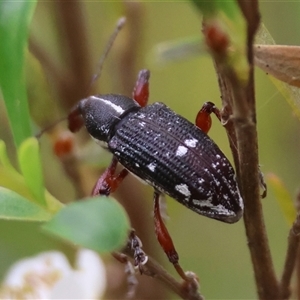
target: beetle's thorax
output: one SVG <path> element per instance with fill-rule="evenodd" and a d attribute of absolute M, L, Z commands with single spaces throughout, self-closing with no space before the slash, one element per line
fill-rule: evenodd
<path fill-rule="evenodd" d="M 91 96 L 80 101 L 79 106 L 80 113 L 84 121 L 86 127 L 90 135 L 95 139 L 105 143 L 109 140 L 114 131 L 115 127 L 125 115 L 140 108 L 139 104 L 134 100 L 128 97 L 119 95 L 111 94 L 107 94 L 105 95 L 101 95 Z"/>

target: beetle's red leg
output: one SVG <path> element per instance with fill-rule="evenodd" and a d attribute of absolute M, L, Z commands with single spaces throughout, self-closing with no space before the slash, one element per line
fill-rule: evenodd
<path fill-rule="evenodd" d="M 143 107 L 147 105 L 149 94 L 149 85 L 150 71 L 145 69 L 144 69 L 139 72 L 137 81 L 134 89 L 132 95 L 133 99 L 137 101 L 139 104 L 139 105 Z"/>
<path fill-rule="evenodd" d="M 92 194 L 94 196 L 99 194 L 108 196 L 108 195 L 116 190 L 119 185 L 128 174 L 129 173 L 127 169 L 122 169 L 116 176 L 115 174 L 118 162 L 116 158 L 114 156 L 113 158 L 110 165 L 101 176 L 98 180 L 93 189 Z"/>
<path fill-rule="evenodd" d="M 207 102 L 205 103 L 204 103 L 201 109 L 198 113 L 196 119 L 196 126 L 200 128 L 203 132 L 208 133 L 208 132 L 211 127 L 211 123 L 212 123 L 210 114 L 213 113 L 217 116 L 217 118 L 221 121 L 220 111 L 219 110 L 215 105 L 215 104 L 211 102 Z"/>
<path fill-rule="evenodd" d="M 158 240 L 160 244 L 167 256 L 169 260 L 174 266 L 177 272 L 185 281 L 189 281 L 190 279 L 185 273 L 179 264 L 179 257 L 176 250 L 171 237 L 162 219 L 162 217 L 160 213 L 160 194 L 157 190 L 154 193 L 154 212 L 155 232 Z"/>

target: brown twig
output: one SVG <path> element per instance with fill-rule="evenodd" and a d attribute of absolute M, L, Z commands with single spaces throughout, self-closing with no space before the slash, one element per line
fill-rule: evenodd
<path fill-rule="evenodd" d="M 253 46 L 255 33 L 259 26 L 259 22 L 258 1 L 251 1 L 251 7 L 247 6 L 247 1 L 240 0 L 239 2 L 247 22 L 247 26 L 248 30 L 247 35 L 247 47 L 249 70 L 248 84 L 240 89 L 242 98 L 234 97 L 234 105 L 235 109 L 234 113 L 237 117 L 236 130 L 240 160 L 240 181 L 245 204 L 245 210 L 244 219 L 246 232 L 254 270 L 258 294 L 261 299 L 279 299 L 279 288 L 273 265 L 264 222 L 260 194 L 260 184 L 258 168 L 259 163 L 258 158 L 258 149 L 256 123 L 254 76 L 254 67 Z M 239 102 L 244 102 L 247 110 L 240 110 Z"/>
<path fill-rule="evenodd" d="M 295 221 L 290 231 L 288 239 L 288 248 L 286 256 L 285 263 L 282 276 L 281 278 L 280 287 L 280 291 L 281 299 L 288 299 L 290 296 L 291 291 L 290 290 L 290 283 L 293 271 L 294 271 L 299 251 L 300 231 L 300 214 L 298 213 Z"/>
<path fill-rule="evenodd" d="M 233 114 L 230 119 L 230 123 L 225 126 L 228 134 L 230 138 L 230 142 L 235 162 L 238 160 L 236 167 L 239 182 L 245 205 L 244 219 L 247 238 L 253 264 L 258 292 L 260 299 L 278 299 L 278 286 L 274 270 L 267 238 L 260 199 L 260 186 L 258 168 L 257 135 L 256 130 L 256 125 L 249 115 L 254 112 L 249 111 L 245 116 L 242 109 L 238 111 L 238 106 L 232 107 Z M 236 85 L 232 94 L 234 99 L 229 99 L 222 93 L 222 98 L 227 107 L 231 108 L 231 103 L 237 99 L 240 101 L 246 101 L 247 91 L 245 90 L 236 91 L 237 87 Z M 228 82 L 229 85 L 236 84 L 232 74 L 228 76 L 228 74 L 221 71 L 216 63 L 216 69 L 221 82 Z M 237 144 L 233 145 L 236 137 Z"/>
<path fill-rule="evenodd" d="M 298 213 L 294 222 L 290 230 L 288 240 L 288 247 L 285 260 L 283 271 L 281 278 L 280 285 L 280 291 L 281 299 L 288 299 L 291 293 L 290 288 L 290 284 L 292 275 L 294 270 L 299 263 L 299 252 L 300 230 L 300 215 L 299 211 L 300 207 L 299 208 L 300 202 L 300 190 L 297 196 L 297 207 Z"/>
<path fill-rule="evenodd" d="M 298 251 L 297 254 L 296 272 L 296 297 L 294 298 L 299 299 L 300 299 L 300 251 Z"/>
<path fill-rule="evenodd" d="M 248 59 L 252 64 L 253 66 L 253 42 L 255 34 L 258 29 L 260 21 L 260 15 L 259 11 L 258 2 L 257 0 L 250 1 L 244 0 L 238 0 L 238 3 L 243 14 L 247 22 L 247 35 L 248 39 L 247 41 L 248 45 L 251 45 L 251 47 L 248 47 Z"/>
<path fill-rule="evenodd" d="M 221 90 L 223 106 L 225 107 L 225 112 L 221 118 L 227 117 L 225 126 L 228 134 L 233 155 L 236 166 L 238 182 L 244 201 L 245 206 L 244 217 L 245 228 L 254 271 L 258 294 L 260 299 L 279 299 L 279 287 L 274 270 L 265 227 L 260 196 L 260 183 L 256 121 L 253 62 L 253 44 L 254 36 L 259 24 L 259 14 L 257 1 L 253 1 L 249 2 L 240 0 L 239 3 L 244 14 L 247 24 L 247 53 L 248 67 L 247 82 L 242 82 L 239 78 L 233 66 L 227 63 L 226 35 L 222 40 L 216 30 L 216 37 L 221 41 L 225 41 L 223 48 L 212 49 L 213 56 Z M 204 31 L 207 39 L 210 38 L 208 29 L 204 27 Z"/>
<path fill-rule="evenodd" d="M 193 284 L 187 284 L 184 282 L 181 283 L 172 276 L 157 262 L 152 258 L 148 256 L 148 261 L 143 267 L 143 274 L 157 279 L 160 281 L 168 288 L 183 299 L 192 300 L 204 300 L 203 296 L 198 292 L 198 287 Z M 129 244 L 127 248 L 124 251 L 125 254 L 132 258 L 133 258 L 133 252 Z"/>

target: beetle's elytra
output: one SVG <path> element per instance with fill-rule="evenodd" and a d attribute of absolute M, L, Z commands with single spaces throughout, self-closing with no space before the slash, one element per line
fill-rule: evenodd
<path fill-rule="evenodd" d="M 199 128 L 161 103 L 156 103 L 142 107 L 133 99 L 119 95 L 108 94 L 104 95 L 92 96 L 80 101 L 69 117 L 70 129 L 74 131 L 84 124 L 92 137 L 105 144 L 107 148 L 127 170 L 152 186 L 160 193 L 167 194 L 190 209 L 202 215 L 228 223 L 233 223 L 239 220 L 243 212 L 243 202 L 235 178 L 234 170 L 228 160 L 216 144 Z M 80 126 L 73 120 L 80 120 Z"/>

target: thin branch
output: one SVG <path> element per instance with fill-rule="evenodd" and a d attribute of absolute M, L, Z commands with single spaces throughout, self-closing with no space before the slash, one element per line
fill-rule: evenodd
<path fill-rule="evenodd" d="M 232 74 L 224 73 L 216 62 L 216 68 L 219 78 L 219 82 L 226 82 L 227 89 L 231 89 L 232 93 L 228 92 L 224 94 L 221 85 L 222 99 L 228 112 L 232 109 L 233 114 L 228 120 L 225 126 L 233 153 L 234 160 L 236 164 L 237 176 L 243 197 L 245 205 L 244 219 L 246 232 L 257 284 L 258 292 L 260 299 L 278 299 L 276 290 L 277 282 L 274 270 L 267 238 L 265 225 L 263 219 L 263 215 L 260 197 L 258 165 L 257 140 L 256 126 L 252 119 L 247 115 L 243 118 L 243 109 L 238 110 L 238 106 L 233 107 L 231 104 L 235 100 L 228 98 L 228 95 L 240 101 L 246 101 L 247 90 L 237 91 L 237 87 L 236 82 Z M 233 91 L 232 85 L 235 85 L 235 90 Z M 249 110 L 249 114 L 254 113 Z"/>
<path fill-rule="evenodd" d="M 299 257 L 300 251 L 299 253 L 300 231 L 300 212 L 299 214 L 300 206 L 299 208 L 300 202 L 300 190 L 297 196 L 297 207 L 298 213 L 294 222 L 290 230 L 288 240 L 288 247 L 284 266 L 280 284 L 280 294 L 282 299 L 288 299 L 291 293 L 290 288 L 290 284 L 292 275 L 297 265 L 299 265 Z"/>
<path fill-rule="evenodd" d="M 296 271 L 296 297 L 294 298 L 299 299 L 300 299 L 300 252 L 299 250 L 297 254 Z"/>
<path fill-rule="evenodd" d="M 300 214 L 298 213 L 295 221 L 290 231 L 288 239 L 288 248 L 286 256 L 284 268 L 280 284 L 280 290 L 281 298 L 284 299 L 288 299 L 290 296 L 291 291 L 290 290 L 290 283 L 293 271 L 294 271 L 296 265 L 297 257 L 299 252 L 300 230 Z"/>
<path fill-rule="evenodd" d="M 240 181 L 245 204 L 244 222 L 250 251 L 255 274 L 257 289 L 260 299 L 279 299 L 279 288 L 272 260 L 264 221 L 260 195 L 260 185 L 257 135 L 256 126 L 255 96 L 254 77 L 254 67 L 253 46 L 255 33 L 259 26 L 259 22 L 258 1 L 251 1 L 251 7 L 247 6 L 247 1 L 240 0 L 239 3 L 247 21 L 247 40 L 248 44 L 247 47 L 249 70 L 249 77 L 248 83 L 245 87 L 240 84 L 239 93 L 235 93 L 234 100 L 234 114 L 238 117 L 236 121 L 236 130 L 240 160 Z M 239 102 L 243 102 L 246 109 L 241 110 Z M 233 80 L 232 84 L 236 84 Z"/>
<path fill-rule="evenodd" d="M 192 300 L 204 300 L 204 298 L 198 291 L 198 287 L 193 284 L 188 284 L 185 282 L 179 282 L 172 276 L 157 262 L 152 258 L 148 256 L 148 261 L 143 267 L 143 274 L 157 279 L 160 281 L 168 288 L 183 299 Z M 124 251 L 125 254 L 132 258 L 133 258 L 133 252 L 129 246 Z"/>
<path fill-rule="evenodd" d="M 259 11 L 258 2 L 257 0 L 247 1 L 249 0 L 238 0 L 238 3 L 243 14 L 247 22 L 247 29 L 248 45 L 252 45 L 248 49 L 248 59 L 252 66 L 253 64 L 253 47 L 252 47 L 255 34 L 258 29 L 260 21 L 260 15 Z"/>
<path fill-rule="evenodd" d="M 253 45 L 254 35 L 259 25 L 259 15 L 257 1 L 253 1 L 249 2 L 240 0 L 239 3 L 247 21 L 247 54 L 248 66 L 247 83 L 241 81 L 236 73 L 235 69 L 227 61 L 227 43 L 229 43 L 227 36 L 222 36 L 222 31 L 218 32 L 218 28 L 212 28 L 211 24 L 207 27 L 204 23 L 204 32 L 206 35 L 207 45 L 223 45 L 210 40 L 211 36 L 210 33 L 214 33 L 214 38 L 218 41 L 222 41 L 224 46 L 214 49 L 211 47 L 222 95 L 222 101 L 225 108 L 222 117 L 225 121 L 225 125 L 229 139 L 236 167 L 238 183 L 243 197 L 245 206 L 244 217 L 245 228 L 254 271 L 258 294 L 260 299 L 279 299 L 279 287 L 274 270 L 265 227 L 261 202 L 260 191 L 260 180 L 256 123 L 255 98 L 253 54 Z"/>

